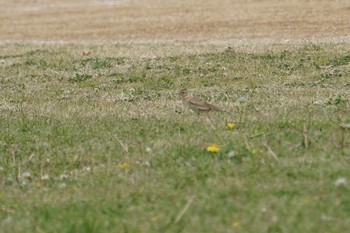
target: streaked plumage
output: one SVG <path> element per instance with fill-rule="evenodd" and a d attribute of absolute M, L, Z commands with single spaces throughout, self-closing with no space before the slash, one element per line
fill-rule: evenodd
<path fill-rule="evenodd" d="M 179 93 L 184 99 L 189 108 L 197 112 L 212 111 L 222 111 L 220 108 L 214 105 L 210 104 L 204 100 L 191 96 L 187 91 L 187 90 L 184 89 L 179 92 Z"/>

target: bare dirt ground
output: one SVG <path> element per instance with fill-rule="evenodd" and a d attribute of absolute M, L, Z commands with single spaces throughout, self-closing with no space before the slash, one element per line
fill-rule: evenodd
<path fill-rule="evenodd" d="M 155 0 L 34 0 L 14 1 L 0 0 L 0 42 L 11 42 L 15 41 L 26 42 L 48 41 L 79 42 L 100 42 L 104 41 L 113 42 L 144 42 L 175 41 L 226 42 L 230 41 L 245 42 L 257 41 L 264 42 L 276 42 L 308 40 L 333 41 L 350 41 L 350 1 L 346 0 L 208 0 L 171 0 L 165 1 Z"/>

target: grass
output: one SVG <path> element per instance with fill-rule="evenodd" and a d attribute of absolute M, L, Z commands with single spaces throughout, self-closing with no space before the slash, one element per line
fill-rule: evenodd
<path fill-rule="evenodd" d="M 349 166 L 349 130 L 339 126 L 349 123 L 349 90 L 350 83 L 349 44 L 264 45 L 253 52 L 251 48 L 173 44 L 161 44 L 157 46 L 144 44 L 86 45 L 36 45 L 8 44 L 0 46 L 0 113 L 0 232 L 269 232 L 346 232 L 350 226 Z M 186 87 L 197 96 L 202 97 L 232 112 L 233 116 L 217 113 L 197 116 L 183 105 L 177 94 L 178 90 Z M 220 146 L 220 151 L 213 153 L 207 152 L 206 147 L 214 144 Z M 224 120 L 235 122 L 235 129 L 228 129 Z M 91 51 L 90 56 L 82 56 L 83 51 Z"/>

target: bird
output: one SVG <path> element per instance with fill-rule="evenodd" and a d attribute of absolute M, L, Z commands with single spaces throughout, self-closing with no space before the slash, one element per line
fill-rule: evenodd
<path fill-rule="evenodd" d="M 216 111 L 220 111 L 227 112 L 220 108 L 207 102 L 204 100 L 194 97 L 188 93 L 189 92 L 185 89 L 183 89 L 179 91 L 179 95 L 183 97 L 184 100 L 190 109 L 198 113 L 203 112 Z"/>

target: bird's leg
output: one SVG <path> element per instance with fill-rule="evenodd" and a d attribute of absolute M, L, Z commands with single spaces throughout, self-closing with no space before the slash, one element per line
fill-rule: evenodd
<path fill-rule="evenodd" d="M 198 111 L 196 111 L 197 119 L 198 120 L 200 116 L 200 112 Z"/>

